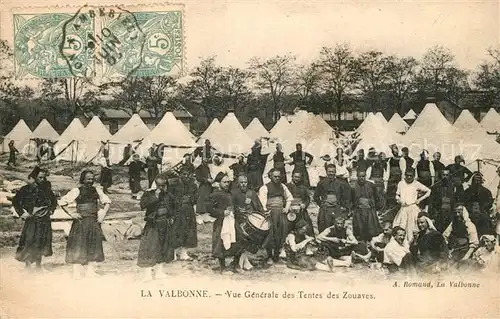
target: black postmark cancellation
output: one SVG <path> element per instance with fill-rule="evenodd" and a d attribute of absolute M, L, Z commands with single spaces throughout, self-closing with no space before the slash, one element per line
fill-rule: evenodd
<path fill-rule="evenodd" d="M 14 15 L 14 60 L 17 78 L 29 77 L 42 78 L 92 77 L 111 78 L 129 76 L 142 76 L 183 75 L 185 62 L 184 33 L 184 21 L 183 6 L 167 4 L 163 6 L 85 6 L 77 8 L 58 8 L 52 13 L 45 11 L 37 15 L 36 9 L 30 9 L 28 14 L 19 9 Z"/>

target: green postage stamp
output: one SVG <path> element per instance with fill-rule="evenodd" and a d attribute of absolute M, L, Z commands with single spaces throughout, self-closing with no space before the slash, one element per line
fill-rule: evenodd
<path fill-rule="evenodd" d="M 128 76 L 145 76 L 178 75 L 183 74 L 185 62 L 184 23 L 183 5 L 168 5 L 143 8 L 136 6 L 128 7 L 113 6 L 99 7 L 85 6 L 78 8 L 57 8 L 51 12 L 31 8 L 23 10 L 19 9 L 13 13 L 15 74 L 17 78 L 55 78 L 78 77 L 95 77 L 110 78 Z"/>

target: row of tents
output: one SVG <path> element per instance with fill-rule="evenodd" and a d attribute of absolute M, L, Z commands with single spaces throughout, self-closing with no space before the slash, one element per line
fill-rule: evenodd
<path fill-rule="evenodd" d="M 124 126 L 112 136 L 97 116 L 93 118 L 85 128 L 78 119 L 74 119 L 60 137 L 47 120 L 42 121 L 32 133 L 22 119 L 4 139 L 4 151 L 10 140 L 14 140 L 19 150 L 26 153 L 34 149 L 32 139 L 37 138 L 55 142 L 54 149 L 57 159 L 76 162 L 90 162 L 98 157 L 104 141 L 109 141 L 110 159 L 113 164 L 120 162 L 123 157 L 123 151 L 127 144 L 131 144 L 141 154 L 146 155 L 152 144 L 162 144 L 167 146 L 164 150 L 164 161 L 171 165 L 177 164 L 185 153 L 191 153 L 208 139 L 217 151 L 229 155 L 248 154 L 257 139 L 262 141 L 264 153 L 270 153 L 275 149 L 277 142 L 281 144 L 286 155 L 294 151 L 297 143 L 302 143 L 304 150 L 316 157 L 312 165 L 321 171 L 324 163 L 321 157 L 327 154 L 333 155 L 338 147 L 347 148 L 354 154 L 360 149 L 367 150 L 371 147 L 390 156 L 390 144 L 409 147 L 412 157 L 418 159 L 423 148 L 432 153 L 440 150 L 444 164 L 451 163 L 455 155 L 463 155 L 469 164 L 478 159 L 487 159 L 500 160 L 500 146 L 488 132 L 500 132 L 500 115 L 491 108 L 479 124 L 468 110 L 464 110 L 453 124 L 444 117 L 435 104 L 429 103 L 418 116 L 413 112 L 402 117 L 395 113 L 388 122 L 381 113 L 370 113 L 355 132 L 344 132 L 344 137 L 339 138 L 333 128 L 319 116 L 305 111 L 298 111 L 290 122 L 282 116 L 271 130 L 267 131 L 257 117 L 244 129 L 234 113 L 228 113 L 222 122 L 215 118 L 200 137 L 196 137 L 170 112 L 166 113 L 158 124 L 151 131 L 135 113 Z M 412 118 L 413 124 L 409 125 L 403 118 Z"/>

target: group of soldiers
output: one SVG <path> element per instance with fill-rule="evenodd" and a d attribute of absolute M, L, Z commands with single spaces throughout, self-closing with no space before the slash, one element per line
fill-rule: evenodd
<path fill-rule="evenodd" d="M 362 149 L 350 160 L 341 148 L 333 158 L 324 157 L 326 176 L 320 179 L 311 198 L 308 168 L 314 158 L 298 144 L 292 154 L 285 156 L 279 143 L 273 156 L 262 155 L 262 146 L 257 142 L 246 159 L 242 155 L 231 167 L 233 178 L 224 171 L 212 176 L 210 165 L 216 159 L 209 141 L 193 155 L 201 157 L 201 165 L 194 167 L 192 154 L 187 154 L 176 170 L 175 178 L 159 171 L 149 173 L 149 188 L 140 199 L 140 207 L 145 210 L 145 222 L 138 253 L 138 266 L 142 268 L 146 279 L 164 277 L 163 265 L 176 259 L 191 260 L 187 250 L 198 245 L 196 215 L 209 214 L 213 221 L 212 254 L 219 262 L 217 270 L 239 272 L 253 267 L 248 257 L 263 248 L 267 253 L 267 265 L 279 264 L 284 259 L 290 268 L 330 270 L 337 266 L 346 267 L 355 262 L 366 263 L 378 261 L 394 269 L 406 269 L 420 263 L 426 269 L 443 260 L 444 252 L 455 260 L 470 260 L 480 246 L 480 241 L 497 240 L 491 213 L 493 194 L 482 185 L 483 179 L 479 172 L 473 173 L 465 167 L 461 156 L 455 157 L 455 163 L 448 166 L 441 164 L 439 152 L 430 161 L 428 152 L 423 151 L 418 161 L 411 159 L 405 147 L 400 155 L 397 146 L 391 146 L 391 158 L 370 148 L 367 157 Z M 50 216 L 58 204 L 74 219 L 67 241 L 66 262 L 73 264 L 75 277 L 81 276 L 83 266 L 87 266 L 86 275 L 95 276 L 95 263 L 104 260 L 100 223 L 104 220 L 111 203 L 106 189 L 94 186 L 95 174 L 89 170 L 82 171 L 79 185 L 57 201 L 46 178 L 47 171 L 38 168 L 30 176 L 31 181 L 19 191 L 13 201 L 14 208 L 25 222 L 16 256 L 19 261 L 40 266 L 42 256 L 52 255 Z M 137 155 L 132 155 L 129 167 L 131 192 L 136 197 L 140 190 L 140 172 L 145 167 Z M 319 208 L 315 226 L 308 209 L 313 200 Z M 270 183 L 264 184 L 263 175 L 267 161 L 273 161 L 273 168 L 268 173 Z M 286 179 L 286 165 L 293 165 L 292 181 Z M 259 216 L 263 218 L 260 226 L 250 219 Z M 76 202 L 76 212 L 67 209 L 68 205 Z M 226 267 L 226 257 L 233 257 L 230 267 Z M 470 180 L 471 184 L 466 190 L 462 185 Z"/>

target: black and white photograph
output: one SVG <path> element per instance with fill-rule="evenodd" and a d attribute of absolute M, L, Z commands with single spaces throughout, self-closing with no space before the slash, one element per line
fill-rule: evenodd
<path fill-rule="evenodd" d="M 117 0 L 68 0 L 23 1 L 0 1 L 0 310 L 1 318 L 187 318 L 498 318 L 500 311 L 500 2 L 496 0 L 464 1 L 217 0 L 168 2 Z"/>

